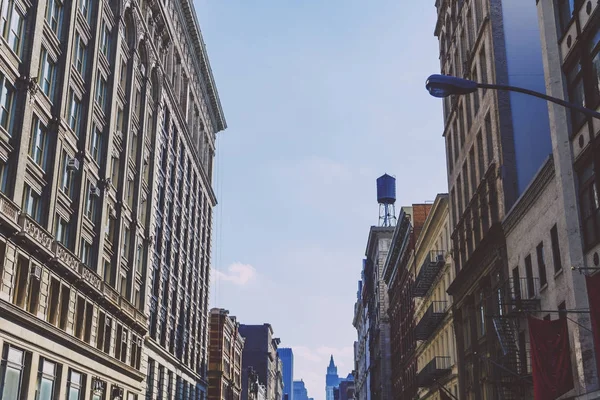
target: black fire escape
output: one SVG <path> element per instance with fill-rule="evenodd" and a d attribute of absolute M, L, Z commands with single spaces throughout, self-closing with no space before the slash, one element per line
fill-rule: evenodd
<path fill-rule="evenodd" d="M 539 282 L 537 278 L 527 277 L 529 278 L 511 278 L 497 290 L 497 294 L 499 302 L 498 306 L 499 314 L 493 317 L 493 323 L 500 346 L 500 351 L 496 360 L 488 360 L 490 374 L 497 388 L 499 399 L 504 400 L 519 400 L 531 397 L 531 371 L 529 351 L 527 341 L 520 329 L 520 319 L 524 317 L 525 313 L 537 311 L 540 307 L 539 290 Z"/>

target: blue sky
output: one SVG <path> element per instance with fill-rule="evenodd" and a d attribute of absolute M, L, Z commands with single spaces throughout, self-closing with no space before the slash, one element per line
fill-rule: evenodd
<path fill-rule="evenodd" d="M 437 192 L 447 192 L 441 102 L 428 96 L 423 84 L 428 75 L 439 71 L 437 41 L 433 35 L 435 23 L 434 0 L 403 1 L 393 0 L 195 0 L 196 7 L 229 128 L 219 135 L 214 186 L 218 197 L 213 248 L 212 305 L 229 309 L 243 324 L 271 323 L 283 346 L 295 349 L 295 379 L 303 378 L 312 397 L 324 400 L 325 374 L 330 352 L 334 354 L 341 376 L 353 369 L 352 346 L 357 334 L 352 326 L 353 308 L 369 227 L 379 221 L 374 180 L 385 172 L 397 176 L 398 206 L 435 199 Z"/>

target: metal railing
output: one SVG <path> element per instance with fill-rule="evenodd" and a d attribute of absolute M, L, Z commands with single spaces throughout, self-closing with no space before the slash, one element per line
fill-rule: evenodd
<path fill-rule="evenodd" d="M 539 284 L 539 278 L 531 277 L 527 277 L 523 278 L 509 278 L 509 290 L 510 300 L 514 302 L 526 300 L 533 300 L 538 298 L 540 285 Z"/>

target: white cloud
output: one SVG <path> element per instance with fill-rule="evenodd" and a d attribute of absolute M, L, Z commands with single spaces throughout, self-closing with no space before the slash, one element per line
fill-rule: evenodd
<path fill-rule="evenodd" d="M 247 284 L 251 281 L 256 278 L 256 269 L 251 265 L 238 262 L 232 264 L 228 267 L 226 272 L 216 270 L 215 276 L 216 274 L 216 280 L 224 281 L 233 283 L 234 285 L 243 286 Z"/>

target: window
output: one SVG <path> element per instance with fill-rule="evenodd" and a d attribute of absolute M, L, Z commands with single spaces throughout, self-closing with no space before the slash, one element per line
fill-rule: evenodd
<path fill-rule="evenodd" d="M 29 148 L 29 154 L 32 160 L 39 166 L 44 170 L 46 166 L 48 134 L 47 128 L 38 118 L 34 116 L 30 141 Z"/>
<path fill-rule="evenodd" d="M 127 271 L 123 269 L 120 272 L 120 281 L 119 288 L 121 297 L 126 298 L 128 298 L 128 282 L 127 277 L 128 271 Z"/>
<path fill-rule="evenodd" d="M 581 106 L 593 109 L 597 108 L 600 103 L 600 27 L 596 27 L 596 29 L 590 36 L 583 36 L 581 44 L 581 50 L 579 59 L 570 65 L 566 72 L 568 93 L 570 101 Z M 586 118 L 581 112 L 573 110 L 571 114 L 572 129 L 574 133 L 579 130 Z"/>
<path fill-rule="evenodd" d="M 562 261 L 558 236 L 557 227 L 555 224 L 551 229 L 551 239 L 552 249 L 554 268 L 555 273 L 562 269 Z"/>
<path fill-rule="evenodd" d="M 110 59 L 110 45 L 111 37 L 110 38 L 111 33 L 110 30 L 106 24 L 106 23 L 103 19 L 101 29 L 101 41 L 100 46 L 101 52 L 105 55 L 107 59 Z"/>
<path fill-rule="evenodd" d="M 69 123 L 70 127 L 78 138 L 80 135 L 80 131 L 82 119 L 82 107 L 81 100 L 77 97 L 73 91 L 71 91 L 70 98 Z"/>
<path fill-rule="evenodd" d="M 4 345 L 2 357 L 2 365 L 1 372 L 2 384 L 1 388 L 2 392 L 0 397 L 3 399 L 21 399 L 21 387 L 25 370 L 25 354 L 23 351 L 8 345 Z"/>
<path fill-rule="evenodd" d="M 127 72 L 127 63 L 126 61 L 123 57 L 121 60 L 119 72 L 119 86 L 124 90 L 126 89 L 126 85 L 127 81 L 126 82 Z"/>
<path fill-rule="evenodd" d="M 60 288 L 60 283 L 57 279 L 52 277 L 50 280 L 48 301 L 48 305 L 46 318 L 49 323 L 56 326 L 58 318 L 59 312 Z"/>
<path fill-rule="evenodd" d="M 124 228 L 122 240 L 123 240 L 122 245 L 122 250 L 123 252 L 122 257 L 129 259 L 129 255 L 130 237 L 130 230 L 128 226 L 124 226 Z"/>
<path fill-rule="evenodd" d="M 93 192 L 95 186 L 88 181 L 86 193 L 85 215 L 91 222 L 95 223 L 97 215 L 96 216 L 97 210 L 97 194 Z"/>
<path fill-rule="evenodd" d="M 481 78 L 480 78 L 482 83 L 488 83 L 487 70 L 487 62 L 486 51 L 485 46 L 482 46 L 479 55 L 480 66 Z M 482 95 L 486 94 L 485 93 L 485 89 L 481 89 L 482 91 Z"/>
<path fill-rule="evenodd" d="M 139 244 L 136 250 L 136 263 L 137 271 L 140 275 L 142 273 L 143 249 L 144 248 L 140 245 Z"/>
<path fill-rule="evenodd" d="M 135 162 L 137 159 L 137 153 L 138 137 L 135 133 L 131 133 L 130 136 L 130 158 Z"/>
<path fill-rule="evenodd" d="M 110 338 L 112 322 L 111 318 L 104 313 L 105 312 L 100 311 L 99 314 L 97 329 L 97 340 L 96 347 L 106 353 L 108 353 L 110 349 Z"/>
<path fill-rule="evenodd" d="M 541 287 L 547 283 L 546 270 L 546 265 L 544 257 L 544 247 L 543 242 L 540 242 L 536 248 L 537 257 L 538 263 L 538 267 L 540 283 Z"/>
<path fill-rule="evenodd" d="M 476 139 L 477 145 L 477 159 L 479 175 L 479 178 L 480 182 L 483 178 L 485 173 L 485 164 L 484 157 L 483 142 L 481 130 L 477 133 Z"/>
<path fill-rule="evenodd" d="M 111 158 L 111 181 L 112 185 L 116 188 L 118 187 L 119 177 L 119 160 L 118 156 L 113 155 Z"/>
<path fill-rule="evenodd" d="M 13 295 L 12 302 L 19 307 L 23 308 L 25 304 L 25 300 L 27 292 L 28 281 L 29 271 L 29 261 L 23 257 L 19 255 L 18 260 L 16 267 L 15 278 L 15 286 Z"/>
<path fill-rule="evenodd" d="M 575 10 L 582 4 L 582 0 L 558 0 L 557 2 L 560 26 L 561 32 L 562 34 L 566 33 L 574 14 Z"/>
<path fill-rule="evenodd" d="M 566 309 L 566 305 L 565 300 L 558 305 L 559 317 L 560 318 L 566 317 L 567 312 Z"/>
<path fill-rule="evenodd" d="M 535 297 L 535 282 L 533 277 L 532 266 L 531 255 L 527 255 L 525 258 L 525 270 L 526 274 L 527 292 L 527 298 L 531 298 Z"/>
<path fill-rule="evenodd" d="M 103 277 L 104 281 L 109 284 L 112 280 L 112 266 L 110 262 L 106 260 L 104 260 Z"/>
<path fill-rule="evenodd" d="M 57 215 L 56 220 L 56 240 L 67 248 L 70 241 L 70 229 L 68 221 L 61 217 Z"/>
<path fill-rule="evenodd" d="M 55 392 L 56 368 L 57 368 L 56 364 L 43 358 L 40 367 L 39 377 L 38 384 L 38 395 L 37 400 L 53 400 L 55 397 Z"/>
<path fill-rule="evenodd" d="M 584 87 L 584 81 L 581 66 L 579 63 L 574 63 L 566 73 L 567 81 L 568 95 L 570 102 L 586 108 L 586 106 Z M 585 120 L 585 115 L 575 110 L 571 110 L 571 120 L 573 131 L 577 131 L 581 127 Z"/>
<path fill-rule="evenodd" d="M 135 90 L 134 104 L 135 108 L 135 116 L 139 118 L 141 112 L 141 108 L 142 98 L 141 89 L 138 87 L 136 87 Z"/>
<path fill-rule="evenodd" d="M 123 132 L 124 126 L 124 111 L 122 106 L 119 106 L 117 112 L 116 128 L 118 132 Z"/>
<path fill-rule="evenodd" d="M 83 240 L 81 241 L 80 250 L 80 258 L 83 264 L 84 264 L 89 268 L 93 267 L 92 266 L 91 256 L 92 246 L 87 241 Z"/>
<path fill-rule="evenodd" d="M 15 4 L 14 0 L 6 0 L 2 2 L 0 22 L 3 38 L 7 41 L 10 48 L 17 56 L 21 56 L 23 37 L 24 20 L 25 20 L 24 16 Z"/>
<path fill-rule="evenodd" d="M 115 357 L 123 362 L 125 362 L 127 354 L 127 348 L 128 332 L 126 328 L 125 330 L 121 324 L 117 325 L 116 334 L 115 353 Z"/>
<path fill-rule="evenodd" d="M 127 191 L 126 195 L 127 203 L 130 208 L 133 208 L 133 204 L 135 188 L 135 182 L 132 180 L 128 180 L 127 185 Z"/>
<path fill-rule="evenodd" d="M 66 285 L 61 285 L 60 304 L 60 309 L 59 328 L 66 331 L 68 321 L 68 317 L 70 298 L 70 290 Z"/>
<path fill-rule="evenodd" d="M 48 0 L 46 7 L 46 20 L 53 32 L 58 36 L 60 36 L 60 29 L 62 21 L 62 17 L 63 9 L 62 2 L 59 0 Z"/>
<path fill-rule="evenodd" d="M 86 20 L 90 23 L 91 23 L 92 15 L 92 0 L 79 0 L 79 9 L 82 14 Z"/>
<path fill-rule="evenodd" d="M 62 167 L 61 186 L 61 190 L 70 198 L 72 198 L 73 186 L 73 181 L 72 174 L 68 167 L 68 163 L 71 158 L 65 151 L 63 151 L 62 160 Z"/>
<path fill-rule="evenodd" d="M 29 281 L 29 285 L 27 293 L 27 311 L 35 316 L 38 312 L 40 289 L 41 271 L 41 267 L 37 265 L 30 265 Z"/>
<path fill-rule="evenodd" d="M 56 76 L 56 64 L 54 60 L 52 60 L 47 50 L 42 48 L 40 59 L 39 82 L 40 87 L 43 93 L 53 102 Z"/>
<path fill-rule="evenodd" d="M 585 249 L 588 249 L 600 241 L 600 202 L 594 170 L 595 164 L 591 159 L 578 172 L 579 194 L 579 204 L 582 223 L 584 244 Z"/>
<path fill-rule="evenodd" d="M 471 174 L 471 192 L 474 196 L 477 189 L 477 170 L 475 167 L 475 146 L 471 146 L 471 150 L 469 152 L 469 167 Z"/>
<path fill-rule="evenodd" d="M 86 302 L 83 297 L 77 296 L 75 315 L 75 325 L 74 330 L 75 336 L 81 340 L 83 340 L 84 325 L 85 319 L 85 304 Z"/>
<path fill-rule="evenodd" d="M 68 384 L 68 389 L 67 400 L 78 400 L 82 399 L 82 391 L 85 385 L 83 381 L 82 374 L 70 369 L 69 372 L 69 376 L 67 386 Z"/>
<path fill-rule="evenodd" d="M 99 72 L 97 76 L 96 87 L 96 101 L 104 113 L 106 113 L 107 101 L 107 83 L 105 78 Z"/>
<path fill-rule="evenodd" d="M 101 149 L 102 143 L 102 133 L 98 127 L 94 127 L 90 143 L 90 147 L 89 150 L 93 158 L 98 165 L 100 165 L 101 159 L 102 147 Z"/>
<path fill-rule="evenodd" d="M 142 300 L 141 299 L 141 290 L 138 284 L 137 284 L 134 290 L 134 305 L 137 309 L 141 309 Z"/>
<path fill-rule="evenodd" d="M 488 166 L 493 162 L 494 158 L 494 151 L 493 136 L 491 118 L 489 112 L 485 118 L 486 141 L 487 151 L 486 158 L 487 156 L 487 164 Z"/>
<path fill-rule="evenodd" d="M 10 135 L 12 134 L 15 112 L 15 95 L 16 91 L 14 86 L 0 73 L 0 91 L 1 89 L 0 98 L 0 126 Z"/>
<path fill-rule="evenodd" d="M 40 224 L 42 221 L 42 217 L 41 196 L 29 186 L 25 185 L 23 200 L 23 208 L 27 214 Z"/>
<path fill-rule="evenodd" d="M 77 31 L 75 35 L 74 50 L 74 56 L 73 58 L 74 62 L 74 66 L 79 73 L 83 78 L 85 71 L 86 67 L 87 55 L 87 47 L 83 39 Z"/>
<path fill-rule="evenodd" d="M 5 163 L 0 160 L 0 192 L 7 193 L 8 169 L 8 167 Z"/>
<path fill-rule="evenodd" d="M 446 140 L 447 156 L 448 162 L 448 168 L 449 172 L 451 172 L 453 168 L 453 161 L 452 146 L 452 142 L 451 133 L 449 132 L 447 137 Z"/>

